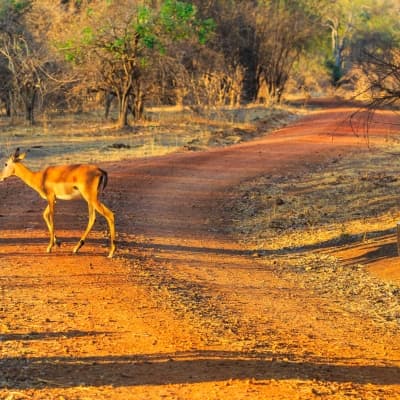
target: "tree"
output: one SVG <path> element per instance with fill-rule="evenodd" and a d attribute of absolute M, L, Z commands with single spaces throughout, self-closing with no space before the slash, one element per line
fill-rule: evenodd
<path fill-rule="evenodd" d="M 144 1 L 140 2 L 126 0 L 118 2 L 110 1 L 99 1 L 94 8 L 89 3 L 84 10 L 81 5 L 81 23 L 80 38 L 72 38 L 64 42 L 60 48 L 64 53 L 67 59 L 80 67 L 85 74 L 85 80 L 93 88 L 115 96 L 118 101 L 118 127 L 125 127 L 128 123 L 128 110 L 132 109 L 134 119 L 138 119 L 142 116 L 145 96 L 150 83 L 147 79 L 148 73 L 156 63 L 156 58 L 166 55 L 172 42 L 184 40 L 195 34 L 200 42 L 204 42 L 211 31 L 213 26 L 212 21 L 208 20 L 201 21 L 196 17 L 197 9 L 192 4 L 176 0 L 165 0 L 158 3 Z"/>
<path fill-rule="evenodd" d="M 223 87 L 225 81 L 232 82 L 236 89 L 226 88 L 233 98 L 253 101 L 256 96 L 256 81 L 255 76 L 258 63 L 258 44 L 256 35 L 254 18 L 256 14 L 255 9 L 257 1 L 241 0 L 210 0 L 206 2 L 199 0 L 194 0 L 202 16 L 211 16 L 216 23 L 215 34 L 207 43 L 208 54 L 204 57 L 205 64 L 203 65 L 196 59 L 197 65 L 204 70 L 199 72 L 199 76 L 206 74 L 210 76 L 216 74 L 221 77 L 219 86 Z M 235 100 L 229 100 L 229 104 L 235 103 Z"/>
<path fill-rule="evenodd" d="M 254 42 L 257 46 L 257 57 L 258 63 L 256 68 L 257 94 L 258 98 L 264 97 L 267 101 L 280 102 L 284 92 L 294 64 L 299 58 L 300 54 L 305 50 L 312 39 L 317 34 L 318 16 L 314 11 L 315 1 L 301 1 L 295 2 L 280 0 L 260 1 L 258 6 L 255 10 L 255 38 Z M 260 93 L 264 87 L 264 94 Z"/>
<path fill-rule="evenodd" d="M 365 77 L 367 78 L 368 84 L 364 92 L 369 94 L 370 101 L 369 106 L 372 110 L 379 107 L 396 106 L 400 106 L 400 41 L 394 40 L 390 43 L 385 40 L 382 46 L 382 38 L 371 39 L 362 51 L 358 58 L 359 65 L 362 70 Z"/>
<path fill-rule="evenodd" d="M 396 2 L 389 0 L 381 0 L 368 9 L 364 11 L 363 19 L 364 23 L 358 29 L 353 36 L 351 52 L 351 60 L 354 65 L 356 71 L 359 70 L 364 82 L 363 88 L 359 84 L 359 91 L 356 95 L 369 98 L 370 108 L 385 106 L 392 106 L 400 104 L 400 24 L 397 16 L 400 9 Z"/>
<path fill-rule="evenodd" d="M 3 103 L 5 108 L 7 117 L 11 117 L 12 87 L 12 75 L 10 71 L 7 66 L 7 60 L 0 56 L 0 104 Z"/>
<path fill-rule="evenodd" d="M 0 62 L 3 76 L 1 88 L 2 100 L 8 102 L 8 110 L 11 115 L 11 109 L 15 109 L 15 105 L 11 108 L 12 95 L 20 94 L 23 99 L 28 103 L 30 103 L 25 95 L 29 86 L 27 79 L 21 78 L 26 58 L 24 55 L 26 49 L 24 35 L 24 26 L 22 20 L 24 15 L 30 7 L 30 2 L 26 1 L 17 2 L 8 0 L 1 3 L 0 8 Z"/>
<path fill-rule="evenodd" d="M 332 84 L 336 87 L 340 85 L 345 74 L 350 71 L 353 64 L 352 56 L 355 47 L 361 43 L 363 36 L 368 37 L 371 33 L 387 31 L 399 25 L 396 18 L 395 3 L 391 0 L 340 0 L 333 2 L 322 2 L 320 12 L 330 33 L 330 53 L 328 56 L 326 64 L 331 73 L 331 78 Z"/>
<path fill-rule="evenodd" d="M 344 51 L 349 46 L 352 34 L 355 28 L 357 22 L 356 20 L 358 15 L 361 11 L 359 1 L 345 0 L 340 0 L 330 4 L 325 17 L 326 24 L 330 31 L 331 50 L 331 54 L 327 62 L 327 66 L 331 71 L 332 84 L 336 86 L 344 74 Z"/>
<path fill-rule="evenodd" d="M 196 4 L 202 4 L 203 13 L 210 12 L 217 23 L 216 36 L 210 43 L 216 51 L 223 55 L 226 63 L 226 71 L 232 74 L 242 71 L 243 77 L 243 99 L 250 101 L 266 101 L 279 102 L 284 92 L 294 64 L 307 47 L 311 39 L 320 32 L 319 17 L 317 10 L 318 0 L 301 0 L 296 2 L 285 0 L 212 0 L 205 2 L 198 0 Z"/>
<path fill-rule="evenodd" d="M 40 13 L 33 12 L 33 1 L 26 1 L 6 0 L 1 3 L 0 10 L 0 54 L 2 67 L 11 79 L 7 86 L 10 111 L 18 108 L 18 104 L 22 103 L 26 121 L 31 124 L 35 123 L 34 110 L 40 94 L 43 98 L 46 84 L 55 68 L 55 64 L 48 50 L 47 43 L 41 32 L 46 32 L 46 25 L 41 22 Z"/>

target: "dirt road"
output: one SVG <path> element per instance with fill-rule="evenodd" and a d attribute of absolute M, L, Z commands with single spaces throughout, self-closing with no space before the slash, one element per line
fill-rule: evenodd
<path fill-rule="evenodd" d="M 301 176 L 301 172 L 329 162 L 349 150 L 367 151 L 364 139 L 354 135 L 349 126 L 342 123 L 350 109 L 338 108 L 315 111 L 295 124 L 256 141 L 198 153 L 178 153 L 163 157 L 133 160 L 105 165 L 111 179 L 103 200 L 116 212 L 119 247 L 115 259 L 107 259 L 106 223 L 99 219 L 89 240 L 78 255 L 71 255 L 72 248 L 86 222 L 86 205 L 72 202 L 57 203 L 56 226 L 63 245 L 48 256 L 45 252 L 47 237 L 41 218 L 42 201 L 18 180 L 5 181 L 0 190 L 0 269 L 1 302 L 0 307 L 0 398 L 9 399 L 367 399 L 400 399 L 400 349 L 398 322 L 382 323 L 345 310 L 340 302 L 332 302 L 329 296 L 321 298 L 305 285 L 282 279 L 274 270 L 274 264 L 260 263 L 256 254 L 223 233 L 223 226 L 231 222 L 221 212 L 226 200 L 235 195 L 235 187 L 242 182 L 263 174 L 282 175 L 295 171 Z M 371 134 L 383 135 L 388 129 L 376 126 Z"/>

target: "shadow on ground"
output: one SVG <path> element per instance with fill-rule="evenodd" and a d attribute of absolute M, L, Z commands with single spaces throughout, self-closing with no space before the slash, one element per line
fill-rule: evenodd
<path fill-rule="evenodd" d="M 305 380 L 319 380 L 327 382 L 351 382 L 359 384 L 376 384 L 383 385 L 400 384 L 400 367 L 375 365 L 377 360 L 369 360 L 370 366 L 349 365 L 352 360 L 330 360 L 292 361 L 290 355 L 281 360 L 277 359 L 271 354 L 247 355 L 243 353 L 220 351 L 195 351 L 186 353 L 161 354 L 122 356 L 70 357 L 42 357 L 34 358 L 12 357 L 0 359 L 1 375 L 1 387 L 11 389 L 23 389 L 51 387 L 100 386 L 107 385 L 122 386 L 181 384 L 220 381 L 233 379 L 276 380 L 298 379 Z"/>

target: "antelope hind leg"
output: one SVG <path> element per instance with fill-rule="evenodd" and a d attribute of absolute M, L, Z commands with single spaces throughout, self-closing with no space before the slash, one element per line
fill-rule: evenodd
<path fill-rule="evenodd" d="M 108 224 L 110 232 L 110 250 L 108 256 L 108 258 L 112 258 L 116 250 L 115 237 L 116 236 L 115 229 L 115 223 L 114 216 L 113 212 L 109 209 L 102 203 L 98 201 L 94 204 L 95 209 L 105 218 Z"/>
<path fill-rule="evenodd" d="M 87 236 L 91 230 L 94 224 L 96 217 L 94 208 L 88 203 L 89 218 L 87 227 L 84 233 L 72 252 L 76 254 L 79 250 L 84 244 Z"/>

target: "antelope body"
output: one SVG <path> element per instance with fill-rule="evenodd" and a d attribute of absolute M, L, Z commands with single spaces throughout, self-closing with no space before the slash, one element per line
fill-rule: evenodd
<path fill-rule="evenodd" d="M 21 162 L 27 154 L 20 153 L 18 148 L 8 159 L 2 172 L 0 179 L 2 181 L 11 176 L 16 176 L 33 189 L 38 192 L 43 199 L 47 200 L 48 204 L 43 213 L 43 217 L 50 233 L 50 242 L 46 250 L 50 253 L 55 244 L 59 244 L 56 238 L 54 228 L 54 207 L 57 199 L 68 200 L 83 198 L 88 203 L 89 219 L 87 227 L 79 242 L 72 252 L 77 253 L 84 243 L 95 222 L 96 215 L 96 211 L 106 219 L 110 230 L 110 240 L 111 242 L 108 257 L 112 257 L 116 249 L 115 240 L 115 232 L 114 213 L 98 200 L 98 193 L 100 188 L 104 189 L 107 184 L 107 172 L 94 165 L 80 164 L 71 165 L 51 166 L 36 172 L 32 171 Z"/>

